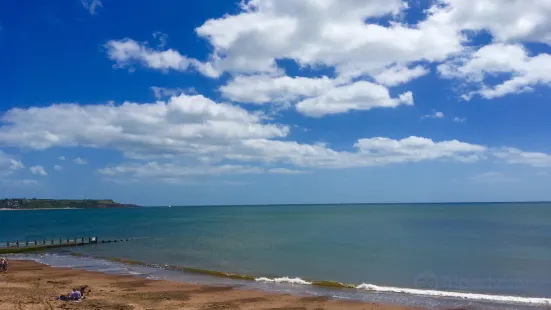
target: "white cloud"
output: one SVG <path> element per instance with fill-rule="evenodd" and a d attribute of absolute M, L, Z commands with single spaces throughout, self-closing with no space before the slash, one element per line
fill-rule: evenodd
<path fill-rule="evenodd" d="M 435 118 L 440 119 L 444 118 L 444 116 L 443 112 L 438 111 L 434 111 L 433 114 L 429 114 L 422 116 L 421 120 L 422 119 L 431 118 Z"/>
<path fill-rule="evenodd" d="M 351 152 L 333 150 L 321 144 L 312 145 L 299 143 L 291 141 L 280 141 L 261 139 L 245 140 L 240 147 L 234 147 L 226 151 L 225 160 L 237 162 L 248 162 L 270 164 L 281 163 L 306 168 L 344 168 L 395 164 L 433 160 L 451 160 L 461 162 L 471 162 L 484 158 L 485 147 L 461 142 L 455 140 L 436 142 L 429 139 L 417 137 L 410 137 L 400 140 L 394 140 L 386 138 L 373 138 L 361 139 L 353 146 L 355 150 Z M 263 173 L 282 174 L 294 174 L 307 173 L 310 171 L 280 167 L 270 168 L 259 166 L 228 164 L 214 166 L 185 164 L 175 162 L 163 163 L 154 162 L 140 163 L 135 162 L 101 169 L 97 172 L 108 180 L 157 180 L 171 183 L 199 176 L 231 174 L 259 174 Z"/>
<path fill-rule="evenodd" d="M 464 162 L 469 162 L 478 160 L 483 158 L 483 154 L 487 148 L 481 145 L 471 144 L 454 140 L 435 142 L 433 140 L 426 138 L 412 136 L 407 138 L 399 140 L 394 140 L 387 138 L 381 138 L 359 139 L 355 146 L 359 149 L 361 153 L 372 156 L 376 155 L 383 158 L 376 158 L 380 162 L 415 162 L 424 160 L 443 159 L 451 159 Z"/>
<path fill-rule="evenodd" d="M 454 117 L 453 120 L 455 122 L 462 123 L 466 121 L 466 118 Z"/>
<path fill-rule="evenodd" d="M 189 94 L 191 92 L 185 90 L 181 88 L 169 88 L 153 86 L 149 88 L 153 91 L 153 92 L 156 99 L 159 100 L 169 97 L 175 96 L 179 96 L 181 94 L 185 93 Z"/>
<path fill-rule="evenodd" d="M 505 175 L 499 172 L 486 172 L 469 177 L 469 181 L 470 180 L 480 183 L 516 183 L 521 182 L 521 180 L 517 178 Z"/>
<path fill-rule="evenodd" d="M 62 104 L 24 109 L 18 108 L 11 109 L 0 118 L 0 145 L 40 150 L 56 147 L 90 147 L 117 150 L 129 158 L 152 161 L 157 164 L 147 166 L 145 172 L 143 163 L 129 163 L 101 170 L 105 176 L 110 171 L 131 177 L 161 171 L 174 174 L 163 178 L 173 181 L 186 175 L 212 175 L 218 173 L 290 173 L 295 168 L 340 168 L 372 166 L 440 160 L 463 162 L 472 162 L 493 158 L 509 163 L 521 163 L 536 166 L 551 166 L 551 155 L 540 153 L 532 153 L 510 148 L 494 148 L 453 140 L 439 141 L 413 136 L 401 139 L 378 137 L 363 138 L 344 150 L 335 150 L 326 144 L 307 144 L 288 140 L 289 126 L 267 122 L 262 114 L 250 112 L 235 105 L 214 102 L 200 95 L 191 96 L 183 94 L 165 101 L 147 104 L 132 103 L 85 106 L 74 104 Z M 11 165 L 19 166 L 16 162 L 3 160 Z M 290 166 L 285 168 L 278 165 Z"/>
<path fill-rule="evenodd" d="M 408 2 L 400 0 L 376 0 L 368 1 L 346 0 L 302 1 L 288 0 L 243 0 L 237 13 L 206 21 L 194 31 L 209 42 L 213 52 L 203 61 L 190 58 L 172 49 L 165 49 L 166 36 L 153 35 L 162 42 L 155 48 L 131 39 L 113 40 L 106 43 L 108 56 L 119 67 L 129 67 L 138 64 L 154 69 L 183 71 L 194 69 L 209 77 L 218 77 L 226 71 L 234 77 L 219 89 L 224 97 L 238 102 L 287 104 L 306 101 L 309 105 L 298 110 L 321 115 L 344 112 L 367 106 L 348 101 L 341 105 L 328 103 L 327 94 L 341 88 L 353 88 L 355 83 L 369 83 L 373 82 L 390 87 L 406 83 L 429 73 L 428 65 L 442 63 L 438 68 L 441 75 L 448 78 L 457 78 L 474 83 L 476 89 L 462 95 L 466 100 L 476 95 L 489 99 L 532 90 L 533 86 L 550 84 L 551 80 L 551 54 L 530 55 L 522 44 L 529 42 L 551 43 L 551 3 L 547 0 L 436 0 L 428 2 L 425 16 L 420 21 L 407 23 Z M 277 65 L 280 60 L 292 61 L 302 69 L 328 69 L 335 72 L 335 77 L 297 76 L 285 76 L 285 69 Z M 473 47 L 482 30 L 492 35 L 492 43 L 477 50 Z M 484 83 L 503 73 L 511 77 L 502 82 Z M 379 18 L 387 19 L 388 23 L 376 23 Z M 328 114 L 317 109 L 329 109 Z M 339 108 L 349 105 L 354 108 Z"/>
<path fill-rule="evenodd" d="M 58 159 L 62 161 L 66 160 L 66 157 L 64 156 L 59 156 Z"/>
<path fill-rule="evenodd" d="M 439 19 L 459 29 L 476 31 L 481 30 L 486 30 L 491 33 L 495 41 L 499 42 L 516 41 L 522 41 L 539 42 L 551 44 L 551 21 L 549 17 L 551 14 L 551 3 L 547 0 L 436 0 L 436 4 L 432 9 Z"/>
<path fill-rule="evenodd" d="M 115 62 L 117 68 L 131 67 L 135 64 L 140 64 L 149 68 L 167 71 L 167 70 L 186 71 L 191 67 L 205 75 L 212 77 L 216 77 L 220 74 L 213 70 L 209 64 L 204 64 L 195 59 L 189 58 L 172 49 L 164 50 L 160 50 L 148 47 L 147 42 L 140 43 L 128 38 L 120 40 L 110 40 L 105 45 L 107 52 L 108 58 Z"/>
<path fill-rule="evenodd" d="M 99 0 L 81 0 L 81 2 L 84 8 L 89 11 L 91 15 L 95 15 L 98 7 L 103 7 L 103 5 L 101 1 Z"/>
<path fill-rule="evenodd" d="M 87 160 L 83 159 L 79 157 L 77 157 L 73 159 L 73 161 L 75 164 L 84 165 L 88 164 Z"/>
<path fill-rule="evenodd" d="M 0 150 L 0 177 L 9 175 L 18 170 L 21 169 L 25 168 L 25 167 L 21 161 L 16 159 L 13 157 L 5 153 Z"/>
<path fill-rule="evenodd" d="M 37 165 L 29 168 L 32 174 L 44 176 L 48 175 L 47 174 L 47 173 L 44 168 L 45 167 L 39 166 L 41 165 Z"/>
<path fill-rule="evenodd" d="M 185 180 L 186 178 L 207 175 L 216 176 L 230 174 L 257 174 L 264 173 L 264 169 L 259 167 L 236 165 L 202 166 L 190 166 L 179 165 L 172 163 L 167 163 L 149 162 L 144 164 L 138 163 L 124 164 L 97 170 L 98 174 L 106 176 L 110 180 L 128 179 L 147 180 L 158 180 L 170 183 L 178 183 L 179 180 Z"/>
<path fill-rule="evenodd" d="M 421 61 L 442 61 L 452 54 L 461 51 L 463 38 L 456 29 L 436 18 L 426 20 L 414 25 L 403 24 L 401 15 L 408 7 L 406 2 L 399 0 L 376 0 L 372 1 L 342 0 L 310 1 L 278 0 L 244 0 L 241 4 L 241 11 L 237 14 L 209 20 L 195 30 L 197 35 L 208 40 L 214 50 L 205 63 L 189 58 L 172 49 L 152 48 L 128 38 L 120 40 L 112 40 L 106 43 L 108 56 L 119 68 L 139 64 L 153 69 L 186 71 L 191 67 L 207 76 L 217 77 L 224 72 L 230 72 L 235 77 L 220 90 L 225 97 L 235 101 L 254 103 L 274 102 L 279 104 L 311 97 L 320 97 L 329 86 L 350 84 L 356 76 L 368 81 L 370 75 L 385 85 L 396 86 L 428 73 L 428 69 L 420 65 L 413 67 L 409 65 Z M 296 77 L 284 76 L 284 70 L 277 65 L 277 60 L 294 60 L 301 68 L 317 68 L 326 66 L 336 71 L 335 81 L 324 77 Z M 369 19 L 382 17 L 392 19 L 389 26 L 364 22 Z M 413 95 L 406 95 L 406 99 Z"/>
<path fill-rule="evenodd" d="M 379 72 L 374 75 L 374 79 L 379 83 L 383 85 L 390 86 L 395 86 L 407 83 L 412 80 L 428 74 L 430 70 L 424 67 L 419 65 L 412 68 L 409 68 L 405 66 L 394 65 Z"/>
<path fill-rule="evenodd" d="M 260 104 L 267 103 L 284 103 L 294 101 L 303 97 L 310 97 L 319 96 L 334 86 L 335 82 L 327 77 L 315 78 L 280 76 L 258 75 L 240 76 L 236 77 L 220 88 L 220 90 L 223 96 L 234 101 Z"/>
<path fill-rule="evenodd" d="M 479 95 L 487 99 L 491 99 L 504 96 L 510 94 L 516 94 L 533 90 L 533 87 L 540 85 L 548 86 L 551 81 L 551 55 L 543 53 L 534 56 L 530 56 L 528 51 L 522 46 L 517 44 L 511 45 L 499 43 L 485 46 L 473 53 L 440 65 L 438 69 L 442 76 L 448 78 L 461 78 L 473 83 L 478 89 L 463 95 L 464 99 L 468 100 L 475 95 Z M 508 75 L 503 82 L 492 83 L 495 85 L 488 85 L 486 81 L 490 78 L 494 78 L 500 75 Z"/>
<path fill-rule="evenodd" d="M 296 110 L 308 116 L 319 117 L 330 114 L 335 114 L 344 113 L 353 110 L 369 110 L 373 108 L 394 108 L 401 105 L 413 105 L 413 96 L 411 92 L 402 93 L 398 98 L 391 98 L 388 89 L 384 86 L 364 81 L 360 81 L 349 85 L 334 88 L 317 97 L 306 99 L 297 103 Z"/>
<path fill-rule="evenodd" d="M 54 170 L 59 171 L 63 169 L 62 166 L 59 165 L 55 165 L 53 166 Z"/>
<path fill-rule="evenodd" d="M 179 163 L 162 163 L 156 162 L 138 163 L 130 163 L 98 169 L 97 173 L 103 176 L 105 180 L 112 181 L 120 183 L 124 180 L 144 181 L 162 181 L 168 183 L 173 183 L 188 182 L 193 180 L 197 180 L 198 177 L 205 176 L 239 175 L 248 174 L 262 174 L 266 173 L 275 174 L 302 174 L 308 171 L 285 168 L 273 168 L 267 169 L 259 167 L 244 165 L 233 165 L 229 164 L 213 166 L 207 166 L 187 165 Z"/>
<path fill-rule="evenodd" d="M 296 142 L 288 141 L 253 140 L 244 142 L 249 154 L 228 154 L 227 159 L 247 161 L 255 161 L 262 160 L 268 163 L 280 162 L 301 167 L 326 168 L 343 168 L 369 166 L 373 166 L 442 159 L 454 160 L 462 162 L 469 162 L 484 158 L 485 147 L 461 142 L 455 140 L 435 142 L 430 139 L 413 136 L 399 140 L 380 137 L 360 139 L 353 145 L 355 152 L 343 151 L 336 151 L 320 144 L 300 144 Z"/>
<path fill-rule="evenodd" d="M 498 158 L 503 160 L 508 163 L 513 164 L 524 164 L 529 165 L 535 167 L 551 167 L 551 155 L 549 154 L 538 152 L 525 152 L 515 148 L 503 148 L 495 151 L 493 155 Z"/>
<path fill-rule="evenodd" d="M 169 69 L 186 71 L 190 65 L 190 59 L 171 49 L 164 51 L 157 51 L 135 41 L 130 39 L 124 39 L 120 41 L 111 40 L 106 43 L 107 52 L 110 59 L 116 62 L 118 67 L 124 67 L 129 65 L 133 62 L 139 62 L 151 68 L 165 70 Z"/>
<path fill-rule="evenodd" d="M 274 60 L 281 59 L 292 59 L 302 66 L 316 66 L 320 65 L 334 66 L 340 75 L 355 76 L 397 63 L 406 63 L 421 60 L 443 60 L 450 54 L 461 49 L 460 37 L 455 30 L 437 20 L 426 21 L 414 26 L 399 24 L 399 14 L 408 7 L 404 2 L 397 0 L 383 0 L 367 1 L 345 0 L 309 1 L 275 0 L 259 1 L 244 1 L 241 13 L 208 20 L 196 30 L 198 35 L 209 40 L 214 49 L 212 65 L 221 71 L 256 73 L 260 72 L 273 73 L 279 71 Z M 365 23 L 366 19 L 387 16 L 393 18 L 392 25 L 387 27 L 371 23 Z"/>
<path fill-rule="evenodd" d="M 189 155 L 196 157 L 214 153 L 223 154 L 225 150 L 240 145 L 243 139 L 278 138 L 287 136 L 290 127 L 277 124 L 265 124 L 262 114 L 249 112 L 241 107 L 224 103 L 217 103 L 200 95 L 191 96 L 183 94 L 165 101 L 159 101 L 155 103 L 141 104 L 126 102 L 121 105 L 92 105 L 60 104 L 26 109 L 14 108 L 5 113 L 0 119 L 4 123 L 0 128 L 0 143 L 18 147 L 36 149 L 45 149 L 58 146 L 71 147 L 91 147 L 116 149 L 122 151 L 126 156 L 133 157 Z"/>

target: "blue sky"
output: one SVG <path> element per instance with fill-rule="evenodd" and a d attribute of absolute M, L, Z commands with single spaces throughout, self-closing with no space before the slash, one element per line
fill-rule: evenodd
<path fill-rule="evenodd" d="M 547 0 L 441 0 L 305 1 L 287 0 L 213 1 L 160 1 L 71 0 L 59 1 L 2 2 L 0 11 L 0 197 L 106 198 L 145 205 L 373 202 L 497 201 L 550 200 L 551 162 L 551 104 L 551 6 Z"/>

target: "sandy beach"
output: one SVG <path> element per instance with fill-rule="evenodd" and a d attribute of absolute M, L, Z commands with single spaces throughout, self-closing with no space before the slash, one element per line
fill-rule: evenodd
<path fill-rule="evenodd" d="M 130 276 L 114 275 L 64 268 L 55 268 L 29 261 L 17 261 L 11 260 L 9 272 L 0 273 L 0 309 L 117 309 L 121 310 L 140 309 L 268 309 L 276 310 L 345 309 L 357 310 L 362 309 L 415 309 L 391 305 L 383 305 L 352 301 L 332 300 L 325 297 L 310 297 L 268 293 L 260 291 L 246 290 L 224 286 L 211 286 L 147 279 Z M 56 296 L 67 293 L 74 287 L 78 287 L 88 285 L 89 291 L 82 302 L 67 302 L 56 300 Z"/>

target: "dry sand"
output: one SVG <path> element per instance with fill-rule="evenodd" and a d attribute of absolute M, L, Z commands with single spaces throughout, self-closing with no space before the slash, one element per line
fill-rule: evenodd
<path fill-rule="evenodd" d="M 141 309 L 255 309 L 289 310 L 332 309 L 350 310 L 369 309 L 414 309 L 405 307 L 351 301 L 331 300 L 325 297 L 305 297 L 282 294 L 275 294 L 251 290 L 241 290 L 237 288 L 225 286 L 208 286 L 159 280 L 150 280 L 132 276 L 110 275 L 97 272 L 90 272 L 65 268 L 55 268 L 33 262 L 11 260 L 9 272 L 0 272 L 0 310 L 19 309 L 116 309 L 120 310 Z M 89 290 L 82 302 L 56 300 L 56 296 L 70 292 L 71 288 L 87 285 Z"/>

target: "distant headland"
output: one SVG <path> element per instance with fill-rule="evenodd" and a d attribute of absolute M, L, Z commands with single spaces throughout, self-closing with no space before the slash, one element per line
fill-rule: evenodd
<path fill-rule="evenodd" d="M 22 198 L 13 198 L 11 199 L 0 199 L 0 210 L 36 210 L 40 209 L 44 210 L 49 209 L 102 209 L 125 208 L 135 208 L 140 206 L 132 204 L 124 204 L 118 203 L 110 199 L 96 200 L 87 199 L 83 200 L 55 199 L 38 199 L 34 198 L 30 199 Z"/>

